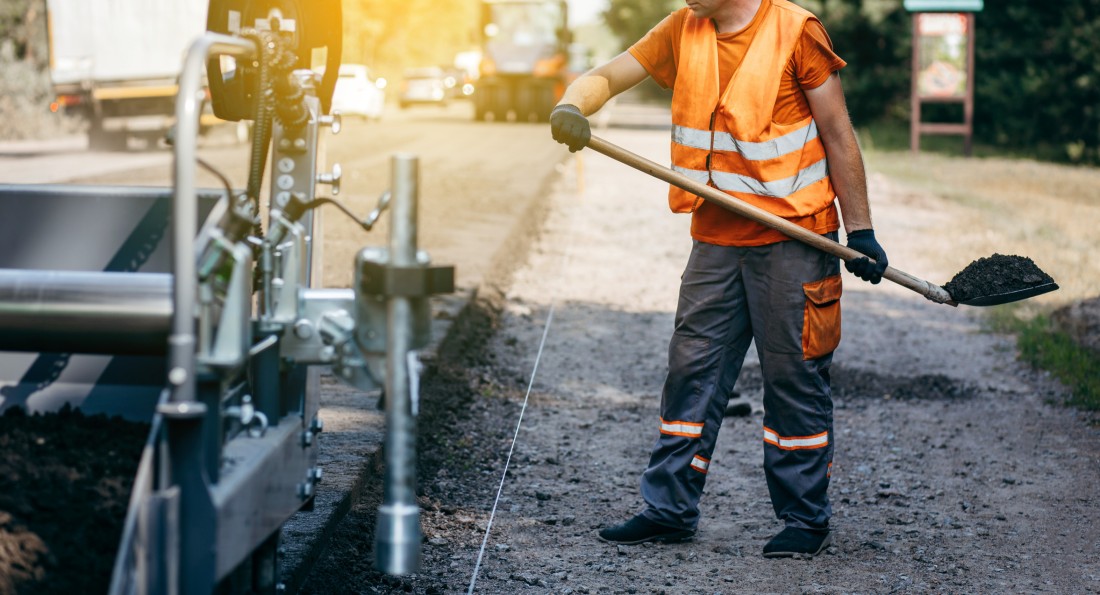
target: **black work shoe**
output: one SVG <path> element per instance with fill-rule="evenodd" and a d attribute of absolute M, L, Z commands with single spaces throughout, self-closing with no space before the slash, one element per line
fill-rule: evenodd
<path fill-rule="evenodd" d="M 752 413 L 752 406 L 747 400 L 737 400 L 729 402 L 724 412 L 724 417 L 749 417 Z"/>
<path fill-rule="evenodd" d="M 763 556 L 767 558 L 774 558 L 791 557 L 795 555 L 805 555 L 816 556 L 830 546 L 832 542 L 832 533 L 827 530 L 819 531 L 790 527 L 786 527 L 766 544 L 763 550 Z"/>
<path fill-rule="evenodd" d="M 599 531 L 599 538 L 603 541 L 625 545 L 634 545 L 652 541 L 663 543 L 677 543 L 689 540 L 693 537 L 694 531 L 665 526 L 651 521 L 639 514 L 624 523 L 614 526 L 605 528 Z"/>

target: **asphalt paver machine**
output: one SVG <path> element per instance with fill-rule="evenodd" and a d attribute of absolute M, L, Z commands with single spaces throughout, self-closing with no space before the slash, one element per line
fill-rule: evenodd
<path fill-rule="evenodd" d="M 173 133 L 174 181 L 171 187 L 0 185 L 0 407 L 46 412 L 68 406 L 149 422 L 151 428 L 134 484 L 110 587 L 111 594 L 276 593 L 277 539 L 283 522 L 311 502 L 321 476 L 316 457 L 323 425 L 318 416 L 321 369 L 361 389 L 384 389 L 386 396 L 386 481 L 377 529 L 376 566 L 395 575 L 417 570 L 420 540 L 415 490 L 415 356 L 429 340 L 429 296 L 453 291 L 453 267 L 435 266 L 416 245 L 417 159 L 408 155 L 393 156 L 391 189 L 359 224 L 368 231 L 384 214 L 389 217 L 389 245 L 364 248 L 357 256 L 354 287 L 347 289 L 318 288 L 317 208 L 338 202 L 320 194 L 323 188 L 336 195 L 341 172 L 320 162 L 324 127 L 339 132 L 339 116 L 327 113 L 340 57 L 340 0 L 210 0 L 207 33 L 193 42 L 182 64 Z M 199 116 L 207 96 L 221 119 L 251 121 L 253 134 L 247 188 L 198 188 L 198 168 L 215 169 L 198 155 Z"/>

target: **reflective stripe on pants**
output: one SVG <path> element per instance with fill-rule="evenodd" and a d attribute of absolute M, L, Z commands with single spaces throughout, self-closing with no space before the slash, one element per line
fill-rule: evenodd
<path fill-rule="evenodd" d="M 711 460 L 725 409 L 751 342 L 756 341 L 764 382 L 764 424 L 774 438 L 764 441 L 766 478 L 776 515 L 790 526 L 818 528 L 827 526 L 831 511 L 827 495 L 829 465 L 833 456 L 832 409 L 828 371 L 832 355 L 803 361 L 801 340 L 805 300 L 803 284 L 839 274 L 839 260 L 793 240 L 759 247 L 727 247 L 695 242 L 682 278 L 675 328 L 669 347 L 669 369 L 662 396 L 659 434 L 640 485 L 647 519 L 669 526 L 695 529 L 699 519 L 698 504 L 708 472 L 718 461 Z"/>

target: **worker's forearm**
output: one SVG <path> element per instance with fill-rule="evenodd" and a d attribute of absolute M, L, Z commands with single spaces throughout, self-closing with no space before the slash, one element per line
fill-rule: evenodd
<path fill-rule="evenodd" d="M 575 80 L 566 90 L 559 104 L 570 104 L 576 106 L 585 116 L 589 116 L 599 110 L 612 97 L 609 81 L 605 77 L 598 74 L 588 73 Z"/>
<path fill-rule="evenodd" d="M 623 52 L 611 61 L 588 72 L 577 79 L 567 88 L 559 105 L 568 104 L 576 106 L 586 116 L 590 116 L 601 108 L 614 96 L 636 85 L 648 77 L 648 73 L 638 60 L 628 52 Z"/>
<path fill-rule="evenodd" d="M 853 132 L 849 129 L 844 133 L 839 134 L 834 138 L 823 138 L 829 163 L 830 175 L 842 214 L 845 231 L 849 233 L 859 230 L 872 228 L 871 216 L 868 198 L 866 175 L 861 154 Z"/>

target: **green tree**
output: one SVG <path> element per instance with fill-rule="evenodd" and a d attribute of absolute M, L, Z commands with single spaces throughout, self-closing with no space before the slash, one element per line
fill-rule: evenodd
<path fill-rule="evenodd" d="M 897 118 L 906 116 L 909 80 L 908 58 L 910 36 L 908 14 L 902 9 L 900 0 L 795 0 L 800 5 L 817 14 L 829 32 L 837 53 L 849 63 L 843 75 L 849 110 L 856 123 L 877 120 L 891 115 Z M 610 29 L 618 36 L 624 49 L 640 38 L 670 12 L 684 5 L 681 1 L 612 0 L 603 15 Z"/>
<path fill-rule="evenodd" d="M 683 2 L 679 0 L 609 0 L 609 6 L 602 14 L 604 21 L 620 41 L 621 46 L 624 50 L 638 40 L 663 19 L 676 9 L 683 7 Z"/>
<path fill-rule="evenodd" d="M 1054 10 L 1047 1 L 1020 0 L 1013 2 L 987 2 L 977 21 L 975 133 L 981 140 L 1002 146 L 1030 151 L 1052 150 L 1050 156 L 1077 161 L 1100 162 L 1100 6 L 1096 0 L 1064 0 Z"/>
<path fill-rule="evenodd" d="M 826 0 L 822 1 L 798 0 L 798 2 L 819 17 L 829 35 L 837 54 L 848 63 L 841 74 L 849 111 L 853 122 L 859 125 L 885 119 L 907 119 L 910 81 L 911 35 L 911 22 L 909 13 L 902 8 L 900 0 Z"/>
<path fill-rule="evenodd" d="M 406 0 L 400 3 L 389 0 L 344 0 L 344 62 L 364 62 L 373 69 L 391 77 L 398 77 L 403 68 L 451 64 L 455 54 L 475 47 L 480 4 L 478 0 Z"/>
<path fill-rule="evenodd" d="M 2 52 L 11 60 L 28 62 L 36 66 L 45 67 L 48 61 L 46 30 L 45 0 L 6 0 L 0 4 L 0 43 L 4 46 Z"/>
<path fill-rule="evenodd" d="M 48 109 L 52 93 L 47 69 L 49 56 L 47 44 L 45 0 L 4 0 L 0 5 L 0 74 L 0 137 L 10 139 L 28 138 L 55 133 L 69 124 Z"/>

